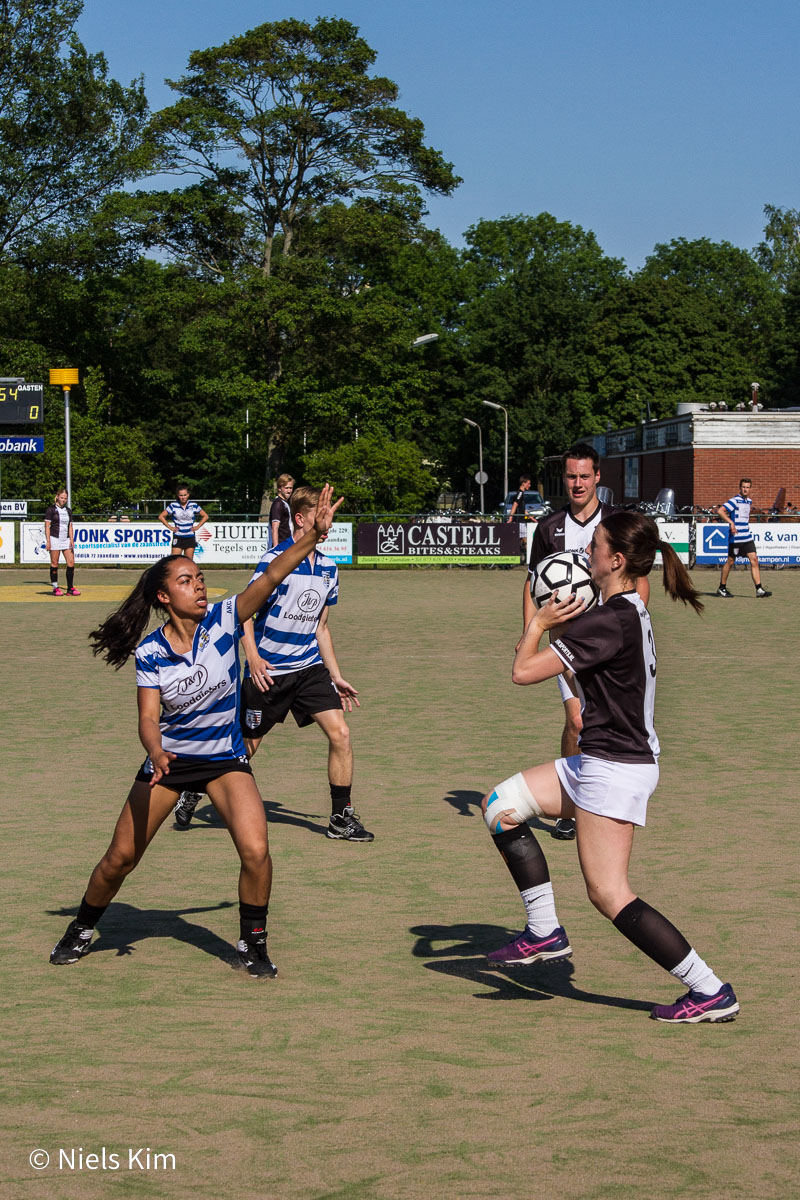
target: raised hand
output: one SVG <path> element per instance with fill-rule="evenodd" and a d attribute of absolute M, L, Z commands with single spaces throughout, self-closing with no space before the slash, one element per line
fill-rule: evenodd
<path fill-rule="evenodd" d="M 335 504 L 331 505 L 333 490 L 332 485 L 326 484 L 321 490 L 314 517 L 314 527 L 321 541 L 327 535 L 336 512 L 343 502 L 344 496 L 340 497 Z"/>

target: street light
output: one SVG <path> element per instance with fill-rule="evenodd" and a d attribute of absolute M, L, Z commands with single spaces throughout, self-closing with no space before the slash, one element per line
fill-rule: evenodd
<path fill-rule="evenodd" d="M 479 468 L 477 478 L 480 488 L 480 510 L 482 515 L 485 509 L 484 498 L 484 486 L 486 479 L 483 469 L 482 436 L 482 430 L 478 423 L 468 418 L 463 418 L 466 424 L 478 430 L 479 446 Z"/>
<path fill-rule="evenodd" d="M 505 424 L 504 451 L 504 502 L 509 492 L 508 467 L 508 413 L 506 408 L 494 402 L 486 400 L 482 400 L 482 404 L 496 410 L 504 412 Z"/>
<path fill-rule="evenodd" d="M 410 348 L 416 348 L 428 345 L 433 342 L 437 341 L 439 337 L 438 333 L 428 333 L 418 337 L 410 344 Z"/>

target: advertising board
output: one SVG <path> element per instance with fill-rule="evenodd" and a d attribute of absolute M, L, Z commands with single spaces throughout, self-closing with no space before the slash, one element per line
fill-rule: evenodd
<path fill-rule="evenodd" d="M 408 523 L 386 521 L 378 523 L 367 523 L 358 525 L 358 560 L 360 565 L 456 564 L 460 565 L 499 564 L 518 564 L 520 560 L 520 541 L 517 523 L 493 524 L 481 522 L 457 523 L 440 523 L 430 522 Z"/>
<path fill-rule="evenodd" d="M 754 523 L 751 527 L 759 562 L 766 565 L 784 564 L 789 565 L 800 565 L 800 524 L 779 522 Z M 727 558 L 730 528 L 727 523 L 697 524 L 696 535 L 696 562 L 701 565 L 719 565 Z"/>
<path fill-rule="evenodd" d="M 8 563 L 13 564 L 15 561 L 15 524 L 10 521 L 4 521 L 0 523 L 0 563 Z"/>
<path fill-rule="evenodd" d="M 151 563 L 169 553 L 172 540 L 172 532 L 158 522 L 76 522 L 74 528 L 76 563 L 104 565 L 144 564 Z M 218 564 L 255 565 L 268 549 L 268 527 L 266 523 L 254 522 L 241 523 L 209 521 L 198 530 L 195 560 L 199 563 Z M 23 522 L 21 526 L 20 562 L 25 563 L 50 562 L 45 543 L 43 522 Z M 352 525 L 342 522 L 333 524 L 321 551 L 337 563 L 352 562 Z"/>

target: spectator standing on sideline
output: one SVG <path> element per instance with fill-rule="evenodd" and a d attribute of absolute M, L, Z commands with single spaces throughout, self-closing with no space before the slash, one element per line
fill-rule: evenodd
<path fill-rule="evenodd" d="M 54 497 L 54 503 L 46 509 L 44 519 L 45 545 L 50 557 L 50 578 L 53 596 L 80 596 L 80 591 L 74 587 L 74 532 L 72 511 L 68 504 L 68 491 L 63 488 L 58 490 Z M 59 557 L 63 553 L 66 566 L 66 592 L 58 586 L 58 569 Z"/>
<path fill-rule="evenodd" d="M 519 481 L 518 491 L 515 496 L 506 522 L 509 523 L 516 517 L 517 520 L 524 520 L 526 511 L 526 492 L 531 488 L 531 480 L 529 475 L 521 475 Z"/>
<path fill-rule="evenodd" d="M 727 598 L 733 595 L 726 586 L 729 574 L 737 556 L 746 555 L 749 560 L 751 573 L 757 598 L 765 598 L 771 596 L 772 592 L 764 589 L 761 583 L 760 571 L 755 544 L 750 527 L 751 498 L 752 480 L 748 478 L 741 478 L 739 485 L 739 492 L 718 508 L 719 516 L 730 526 L 730 536 L 726 561 L 722 565 L 720 582 L 716 595 Z"/>
<path fill-rule="evenodd" d="M 280 543 L 292 537 L 293 529 L 291 514 L 290 501 L 295 484 L 295 480 L 288 474 L 283 474 L 278 477 L 277 484 L 277 495 L 271 506 L 269 515 L 270 541 L 270 548 L 274 548 Z"/>
<path fill-rule="evenodd" d="M 158 520 L 173 532 L 172 553 L 193 559 L 197 543 L 195 533 L 208 519 L 208 515 L 197 502 L 190 500 L 190 490 L 185 486 L 181 486 L 176 489 L 176 500 L 169 503 L 159 516 Z"/>

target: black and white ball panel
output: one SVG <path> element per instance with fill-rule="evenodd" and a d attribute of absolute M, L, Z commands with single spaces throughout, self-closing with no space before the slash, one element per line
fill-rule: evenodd
<path fill-rule="evenodd" d="M 530 583 L 531 595 L 535 606 L 539 608 L 546 604 L 554 592 L 558 592 L 560 601 L 573 593 L 584 600 L 586 611 L 594 606 L 599 596 L 599 592 L 591 577 L 588 559 L 584 554 L 570 551 L 562 551 L 548 556 L 540 561 L 532 573 Z"/>

